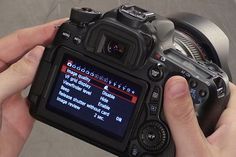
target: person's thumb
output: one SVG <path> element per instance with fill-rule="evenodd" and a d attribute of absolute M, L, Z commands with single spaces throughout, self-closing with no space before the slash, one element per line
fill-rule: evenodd
<path fill-rule="evenodd" d="M 174 76 L 167 81 L 165 85 L 164 98 L 164 112 L 176 147 L 176 157 L 187 157 L 191 156 L 190 154 L 198 156 L 203 156 L 202 153 L 204 154 L 207 146 L 206 147 L 207 142 L 200 128 L 196 117 L 194 108 L 190 94 L 188 84 L 186 80 L 182 77 L 178 76 Z"/>
<path fill-rule="evenodd" d="M 13 94 L 22 90 L 29 85 L 32 81 L 39 63 L 43 52 L 45 48 L 41 46 L 37 46 L 20 59 L 20 60 L 13 64 L 7 69 L 4 72 L 0 73 L 0 89 L 1 87 L 0 96 L 0 103 L 4 101 L 5 99 Z"/>

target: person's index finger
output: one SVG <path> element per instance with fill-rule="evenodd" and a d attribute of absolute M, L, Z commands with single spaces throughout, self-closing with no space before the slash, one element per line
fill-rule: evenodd
<path fill-rule="evenodd" d="M 60 25 L 68 19 L 61 19 L 49 23 L 29 28 L 19 30 L 7 36 L 0 39 L 0 59 L 6 63 L 10 63 L 16 60 L 27 52 L 33 48 L 38 45 L 45 45 L 50 43 L 53 39 L 57 30 L 56 26 Z"/>

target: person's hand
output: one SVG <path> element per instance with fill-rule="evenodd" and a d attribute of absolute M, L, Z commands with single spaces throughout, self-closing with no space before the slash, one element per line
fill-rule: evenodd
<path fill-rule="evenodd" d="M 66 19 L 61 19 L 50 23 L 30 28 L 19 30 L 12 34 L 0 39 L 0 157 L 14 157 L 18 156 L 22 148 L 32 129 L 33 124 L 33 120 L 29 114 L 27 103 L 26 99 L 22 97 L 20 92 L 29 85 L 32 81 L 43 52 L 44 50 L 44 46 L 50 43 L 53 39 L 57 30 L 55 26 L 61 25 Z"/>
<path fill-rule="evenodd" d="M 236 141 L 235 143 L 236 135 L 236 86 L 230 83 L 231 96 L 228 104 L 226 110 L 222 114 L 219 120 L 215 131 L 213 134 L 206 138 L 203 134 L 198 124 L 193 105 L 192 100 L 189 93 L 189 88 L 186 80 L 182 77 L 178 76 L 174 76 L 168 80 L 165 86 L 164 99 L 164 110 L 167 121 L 171 131 L 172 136 L 176 146 L 176 157 L 236 157 Z"/>

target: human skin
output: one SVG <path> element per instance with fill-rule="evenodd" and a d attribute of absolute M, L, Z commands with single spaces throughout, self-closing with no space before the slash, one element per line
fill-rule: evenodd
<path fill-rule="evenodd" d="M 222 114 L 218 122 L 214 133 L 208 137 L 204 136 L 198 124 L 189 90 L 188 84 L 186 80 L 182 77 L 178 76 L 174 76 L 168 80 L 165 86 L 164 97 L 164 109 L 165 115 L 173 137 L 176 147 L 176 157 L 236 157 L 236 143 L 234 139 L 236 139 L 236 86 L 230 82 L 230 87 L 231 95 L 227 107 Z"/>
<path fill-rule="evenodd" d="M 31 84 L 32 81 L 44 50 L 44 46 L 45 46 L 52 42 L 57 30 L 56 26 L 60 25 L 67 19 L 61 19 L 46 24 L 30 28 L 19 30 L 7 36 L 0 39 L 0 107 L 0 123 L 1 121 L 0 130 L 0 157 L 16 157 L 18 156 L 32 129 L 33 124 L 34 120 L 30 115 L 28 109 L 28 104 L 26 98 L 21 97 L 21 91 Z"/>

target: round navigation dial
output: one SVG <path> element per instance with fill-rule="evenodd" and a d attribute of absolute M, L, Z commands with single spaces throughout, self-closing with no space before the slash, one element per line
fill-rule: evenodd
<path fill-rule="evenodd" d="M 159 122 L 155 121 L 151 121 L 142 126 L 139 132 L 139 141 L 140 143 L 146 150 L 151 151 L 159 152 L 163 151 L 166 146 L 167 146 L 168 142 L 168 133 L 164 125 Z"/>

